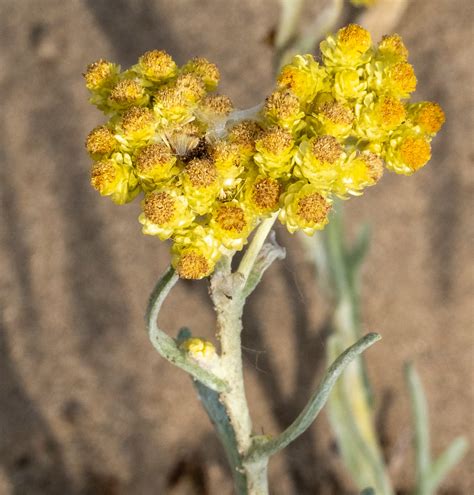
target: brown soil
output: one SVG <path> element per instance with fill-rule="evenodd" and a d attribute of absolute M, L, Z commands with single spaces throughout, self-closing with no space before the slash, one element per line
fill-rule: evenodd
<path fill-rule="evenodd" d="M 166 48 L 180 63 L 199 54 L 216 62 L 222 70 L 222 89 L 241 107 L 258 103 L 271 88 L 271 48 L 266 41 L 277 16 L 275 0 L 157 0 L 113 1 L 5 0 L 0 4 L 2 118 L 0 122 L 0 299 L 1 303 L 0 362 L 0 495 L 231 494 L 224 457 L 187 377 L 157 356 L 144 332 L 143 313 L 148 293 L 169 260 L 164 244 L 140 234 L 136 204 L 120 208 L 97 196 L 88 183 L 89 163 L 82 144 L 87 134 L 102 118 L 89 104 L 80 74 L 88 62 L 104 56 L 127 66 L 148 48 Z M 434 453 L 439 453 L 455 435 L 467 434 L 473 446 L 473 363 L 472 310 L 473 275 L 469 240 L 472 236 L 472 74 L 473 4 L 467 0 L 412 0 L 397 29 L 409 47 L 419 80 L 418 98 L 438 100 L 447 112 L 447 124 L 435 142 L 431 164 L 410 179 L 387 174 L 380 185 L 347 205 L 350 225 L 369 220 L 373 227 L 373 243 L 364 278 L 366 327 L 380 331 L 385 339 L 368 353 L 369 371 L 374 382 L 384 443 L 393 463 L 395 484 L 401 489 L 409 487 L 413 472 L 409 444 L 411 425 L 401 366 L 406 359 L 415 361 L 426 388 L 430 406 Z M 244 343 L 249 395 L 256 431 L 277 432 L 296 415 L 324 367 L 324 306 L 314 291 L 314 277 L 296 240 L 279 230 L 279 241 L 288 248 L 288 259 L 273 266 L 246 309 Z M 328 432 L 327 418 L 322 414 L 313 428 L 271 464 L 271 487 L 274 495 L 352 493 Z M 196 334 L 210 335 L 214 320 L 204 283 L 180 283 L 166 304 L 160 323 L 172 333 L 188 324 Z M 474 457 L 471 452 L 445 483 L 443 494 L 474 494 L 472 471 Z"/>

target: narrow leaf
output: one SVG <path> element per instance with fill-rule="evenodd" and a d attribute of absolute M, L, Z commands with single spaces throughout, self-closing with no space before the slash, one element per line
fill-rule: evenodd
<path fill-rule="evenodd" d="M 319 386 L 303 410 L 293 423 L 284 431 L 278 436 L 264 442 L 260 441 L 251 449 L 247 458 L 252 462 L 260 458 L 271 456 L 284 448 L 298 437 L 309 428 L 325 404 L 333 386 L 340 375 L 346 366 L 365 350 L 377 341 L 381 339 L 380 335 L 371 332 L 359 340 L 340 355 L 328 369 L 324 377 Z"/>
<path fill-rule="evenodd" d="M 149 337 L 153 345 L 162 356 L 173 364 L 179 367 L 213 390 L 222 391 L 227 389 L 227 384 L 222 380 L 209 371 L 202 368 L 196 363 L 188 358 L 185 353 L 180 350 L 174 340 L 157 326 L 157 318 L 162 305 L 167 296 L 178 280 L 178 277 L 173 268 L 169 268 L 168 270 L 158 282 L 153 291 L 150 298 L 146 313 L 146 321 Z"/>

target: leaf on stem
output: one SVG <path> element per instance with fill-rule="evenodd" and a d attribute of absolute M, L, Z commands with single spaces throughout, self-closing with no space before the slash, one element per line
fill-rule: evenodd
<path fill-rule="evenodd" d="M 381 335 L 374 333 L 369 333 L 343 352 L 333 363 L 328 369 L 324 377 L 319 386 L 303 410 L 293 423 L 284 431 L 279 435 L 267 441 L 259 441 L 251 448 L 247 458 L 250 461 L 255 461 L 261 458 L 269 457 L 283 449 L 309 428 L 325 404 L 336 381 L 346 366 L 365 350 L 376 342 L 381 339 Z"/>
<path fill-rule="evenodd" d="M 195 378 L 213 390 L 219 391 L 223 391 L 227 389 L 227 384 L 221 379 L 195 362 L 188 358 L 184 352 L 179 349 L 174 339 L 173 339 L 158 327 L 157 322 L 157 318 L 162 305 L 170 291 L 178 281 L 178 277 L 174 269 L 170 267 L 158 282 L 151 294 L 145 317 L 150 340 L 161 356 L 190 374 Z"/>

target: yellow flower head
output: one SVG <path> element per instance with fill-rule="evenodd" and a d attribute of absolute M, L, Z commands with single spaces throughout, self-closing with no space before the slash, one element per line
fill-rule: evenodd
<path fill-rule="evenodd" d="M 200 225 L 195 225 L 184 234 L 177 236 L 171 250 L 172 256 L 171 263 L 181 278 L 190 279 L 201 279 L 211 274 L 214 269 L 216 263 L 222 255 L 221 244 L 216 238 L 212 230 Z"/>
<path fill-rule="evenodd" d="M 153 50 L 147 52 L 139 58 L 138 65 L 138 70 L 145 78 L 154 83 L 165 81 L 175 76 L 177 72 L 177 66 L 171 56 L 164 51 L 158 50 Z"/>
<path fill-rule="evenodd" d="M 418 134 L 408 130 L 404 130 L 399 133 L 399 135 L 391 139 L 386 148 L 385 153 L 385 161 L 389 169 L 399 174 L 410 175 L 425 165 L 431 157 L 431 147 L 429 141 L 424 137 Z"/>
<path fill-rule="evenodd" d="M 180 126 L 192 121 L 194 117 L 192 113 L 193 107 L 190 102 L 186 100 L 185 94 L 176 86 L 169 86 L 159 89 L 155 94 L 153 100 L 153 109 L 159 126 L 164 129 L 170 129 L 177 126 Z"/>
<path fill-rule="evenodd" d="M 110 86 L 115 80 L 120 70 L 119 66 L 103 59 L 100 60 L 88 65 L 85 73 L 83 74 L 86 81 L 86 87 L 91 91 L 97 91 L 107 86 Z"/>
<path fill-rule="evenodd" d="M 208 158 L 194 158 L 186 166 L 183 172 L 183 185 L 185 194 L 192 209 L 197 213 L 201 215 L 206 214 L 217 197 L 220 185 L 217 168 L 212 160 Z"/>
<path fill-rule="evenodd" d="M 178 77 L 175 82 L 175 86 L 177 91 L 184 99 L 188 103 L 193 106 L 198 102 L 205 96 L 206 92 L 205 85 L 201 77 L 193 73 L 186 73 L 179 76 Z"/>
<path fill-rule="evenodd" d="M 257 152 L 254 156 L 254 160 L 261 172 L 275 178 L 287 176 L 293 166 L 293 157 L 295 150 L 294 145 L 295 143 L 292 135 L 288 130 L 275 126 L 264 131 L 262 135 L 255 145 Z"/>
<path fill-rule="evenodd" d="M 92 157 L 97 158 L 102 156 L 111 154 L 112 152 L 116 150 L 118 144 L 112 132 L 108 127 L 104 126 L 99 126 L 92 130 L 89 134 L 86 140 L 86 150 L 90 153 Z"/>
<path fill-rule="evenodd" d="M 237 200 L 233 200 L 225 203 L 217 202 L 214 206 L 210 222 L 211 227 L 215 233 L 216 238 L 228 249 L 235 250 L 241 250 L 246 242 L 251 230 L 253 227 L 253 218 L 247 208 Z"/>
<path fill-rule="evenodd" d="M 194 216 L 188 205 L 188 201 L 178 188 L 171 187 L 159 189 L 146 195 L 142 204 L 143 212 L 139 217 L 139 221 L 144 226 L 142 230 L 144 234 L 157 236 L 162 240 L 167 239 L 176 234 L 181 232 L 192 224 Z"/>
<path fill-rule="evenodd" d="M 330 95 L 322 93 L 316 100 L 315 110 L 312 115 L 312 122 L 315 133 L 320 134 L 331 135 L 340 138 L 347 137 L 351 132 L 354 119 L 354 114 L 350 107 L 334 100 Z"/>
<path fill-rule="evenodd" d="M 299 99 L 301 104 L 311 103 L 317 93 L 321 91 L 324 87 L 324 82 L 327 75 L 323 67 L 322 69 L 311 54 L 305 55 L 296 55 L 293 59 L 291 63 L 283 67 L 277 79 L 278 84 L 281 88 L 285 88 L 295 95 Z"/>
<path fill-rule="evenodd" d="M 219 120 L 222 121 L 228 116 L 233 109 L 233 105 L 231 99 L 224 95 L 208 95 L 200 102 L 195 115 L 208 126 L 215 123 Z"/>
<path fill-rule="evenodd" d="M 110 196 L 113 202 L 117 204 L 124 204 L 129 202 L 134 199 L 140 190 L 138 185 L 138 181 L 133 172 L 131 166 L 119 163 L 114 158 L 100 161 L 94 163 L 91 170 L 91 177 L 90 181 L 93 188 L 97 190 L 102 196 Z"/>
<path fill-rule="evenodd" d="M 256 121 L 250 120 L 245 120 L 232 126 L 229 130 L 228 136 L 229 142 L 237 144 L 239 147 L 241 154 L 244 158 L 248 158 L 255 153 L 255 143 L 260 137 L 263 131 L 260 125 Z"/>
<path fill-rule="evenodd" d="M 434 135 L 438 133 L 445 121 L 445 115 L 440 105 L 432 102 L 423 102 L 415 104 L 409 106 L 409 113 L 410 119 L 414 125 L 420 127 L 421 131 L 429 135 Z"/>
<path fill-rule="evenodd" d="M 241 175 L 244 170 L 243 161 L 241 154 L 241 147 L 235 142 L 231 142 L 223 140 L 219 140 L 214 143 L 210 150 L 210 155 L 222 180 L 224 187 L 231 188 L 236 184 L 236 179 Z"/>
<path fill-rule="evenodd" d="M 300 104 L 298 97 L 290 91 L 283 88 L 275 91 L 266 99 L 263 111 L 265 119 L 275 125 L 292 130 L 297 126 L 305 115 L 303 111 L 301 111 Z"/>
<path fill-rule="evenodd" d="M 301 180 L 289 186 L 281 198 L 282 207 L 279 217 L 280 222 L 284 224 L 290 233 L 300 230 L 306 234 L 311 235 L 317 230 L 321 230 L 328 222 L 328 213 L 331 207 L 331 200 L 326 196 L 322 195 L 320 190 L 315 186 L 303 180 Z"/>
<path fill-rule="evenodd" d="M 120 81 L 112 88 L 108 99 L 108 103 L 111 107 L 119 109 L 128 107 L 134 105 L 138 106 L 145 105 L 148 101 L 149 97 L 145 92 L 144 88 L 139 81 L 131 79 L 125 79 Z"/>
<path fill-rule="evenodd" d="M 264 216 L 269 214 L 278 210 L 280 197 L 283 189 L 282 185 L 278 180 L 261 175 L 256 175 L 255 177 L 247 181 L 245 193 L 245 203 L 259 216 Z"/>
<path fill-rule="evenodd" d="M 416 90 L 417 81 L 412 64 L 405 62 L 400 62 L 390 67 L 387 72 L 387 77 L 385 87 L 389 92 L 395 96 L 406 98 L 408 95 Z"/>
<path fill-rule="evenodd" d="M 190 357 L 203 364 L 207 361 L 214 359 L 217 355 L 215 347 L 212 342 L 199 338 L 189 338 L 180 344 L 180 348 L 187 353 Z"/>
<path fill-rule="evenodd" d="M 177 169 L 174 167 L 176 163 L 176 158 L 173 154 L 168 146 L 163 143 L 154 143 L 141 148 L 135 160 L 136 173 L 140 180 L 145 190 L 151 190 L 161 183 L 168 181 L 176 175 Z"/>
<path fill-rule="evenodd" d="M 134 106 L 125 111 L 121 119 L 117 124 L 115 138 L 120 144 L 122 149 L 126 151 L 132 150 L 148 143 L 148 142 L 154 135 L 156 127 L 156 122 L 152 111 L 145 107 L 136 107 Z"/>
<path fill-rule="evenodd" d="M 210 62 L 206 59 L 201 57 L 196 57 L 187 62 L 183 67 L 182 70 L 183 73 L 193 73 L 201 77 L 206 87 L 206 91 L 214 91 L 217 87 L 219 82 L 220 76 L 219 70 L 216 65 Z"/>
<path fill-rule="evenodd" d="M 378 45 L 378 56 L 389 60 L 394 63 L 399 62 L 406 62 L 409 54 L 407 49 L 403 42 L 401 37 L 397 34 L 383 36 Z"/>
<path fill-rule="evenodd" d="M 328 67 L 351 68 L 355 68 L 369 61 L 371 56 L 371 38 L 370 33 L 360 26 L 356 24 L 351 24 L 339 30 L 336 36 L 328 36 L 325 40 L 321 42 L 320 47 L 325 65 Z"/>
<path fill-rule="evenodd" d="M 302 140 L 295 158 L 296 165 L 295 175 L 306 179 L 321 190 L 326 191 L 330 191 L 337 176 L 337 166 L 343 155 L 343 148 L 334 136 L 324 135 Z"/>
<path fill-rule="evenodd" d="M 361 153 L 356 151 L 340 164 L 336 180 L 334 184 L 334 192 L 340 197 L 344 199 L 348 195 L 358 196 L 362 194 L 364 188 L 374 185 L 383 176 L 383 163 L 380 157 L 370 152 L 366 151 Z"/>

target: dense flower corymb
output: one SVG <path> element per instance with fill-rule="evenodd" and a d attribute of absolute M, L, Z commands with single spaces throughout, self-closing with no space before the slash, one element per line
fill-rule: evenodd
<path fill-rule="evenodd" d="M 92 102 L 109 117 L 108 122 L 92 130 L 86 141 L 86 148 L 94 161 L 91 170 L 91 184 L 102 196 L 109 196 L 116 204 L 124 204 L 143 193 L 142 210 L 139 219 L 145 234 L 172 241 L 172 264 L 183 278 L 202 278 L 211 274 L 218 259 L 226 252 L 242 249 L 252 231 L 263 218 L 275 213 L 291 233 L 300 230 L 309 235 L 327 224 L 333 197 L 345 198 L 361 194 L 366 187 L 376 184 L 382 175 L 384 167 L 397 173 L 410 175 L 425 165 L 431 157 L 430 142 L 444 122 L 444 113 L 438 104 L 430 102 L 411 103 L 407 100 L 416 87 L 417 80 L 412 66 L 407 62 L 408 52 L 399 35 L 386 36 L 374 47 L 369 32 L 352 23 L 321 42 L 322 62 L 318 63 L 312 55 L 297 55 L 278 75 L 275 89 L 258 112 L 234 112 L 230 98 L 215 93 L 219 79 L 219 71 L 215 65 L 203 58 L 194 58 L 180 68 L 165 51 L 154 50 L 141 55 L 137 64 L 122 72 L 119 66 L 102 59 L 88 66 L 85 77 Z"/>

